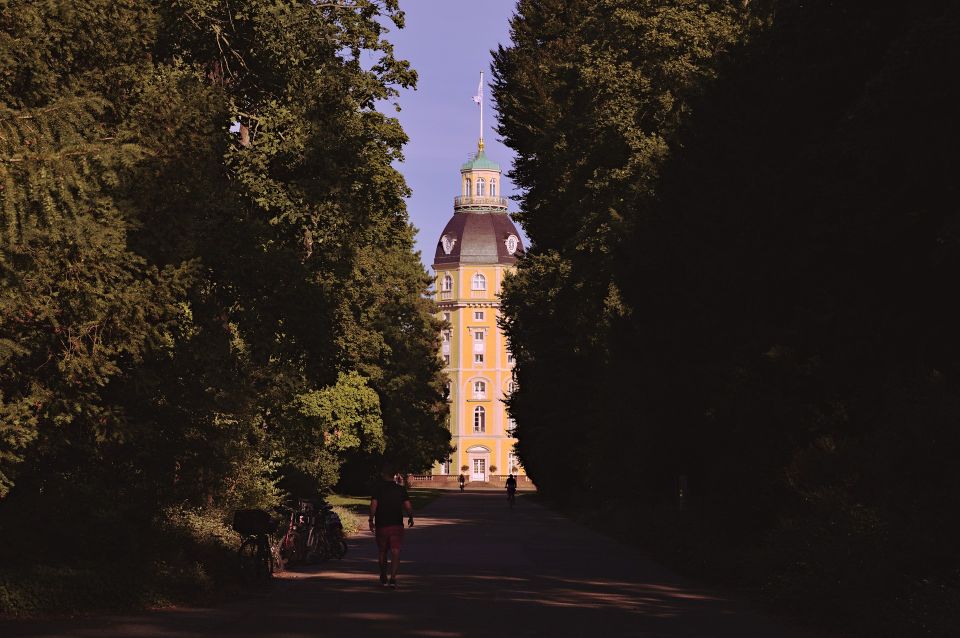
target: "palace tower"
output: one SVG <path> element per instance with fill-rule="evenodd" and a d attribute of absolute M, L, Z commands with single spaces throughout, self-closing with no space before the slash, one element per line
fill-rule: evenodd
<path fill-rule="evenodd" d="M 435 287 L 440 314 L 448 323 L 442 337 L 442 354 L 449 379 L 450 425 L 455 452 L 449 462 L 434 469 L 437 473 L 458 474 L 465 465 L 468 480 L 487 481 L 494 475 L 522 472 L 513 451 L 512 425 L 504 401 L 513 389 L 513 360 L 498 324 L 500 310 L 499 295 L 505 273 L 513 267 L 524 250 L 518 231 L 507 213 L 507 199 L 501 196 L 501 167 L 486 156 L 482 138 L 475 156 L 461 167 L 461 195 L 454 198 L 454 214 L 445 227 L 437 244 L 433 267 L 436 274 Z"/>

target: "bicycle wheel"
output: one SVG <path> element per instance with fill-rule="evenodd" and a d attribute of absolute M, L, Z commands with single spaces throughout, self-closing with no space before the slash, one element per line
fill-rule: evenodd
<path fill-rule="evenodd" d="M 258 539 L 258 546 L 256 558 L 257 560 L 257 576 L 258 580 L 265 581 L 271 579 L 274 569 L 273 555 L 267 538 Z"/>
<path fill-rule="evenodd" d="M 258 544 L 256 538 L 251 537 L 244 540 L 238 552 L 240 575 L 243 582 L 249 584 L 257 580 L 257 575 L 260 570 L 260 560 L 258 557 Z"/>

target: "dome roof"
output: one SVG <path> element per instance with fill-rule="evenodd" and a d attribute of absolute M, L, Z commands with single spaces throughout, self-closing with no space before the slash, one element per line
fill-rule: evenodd
<path fill-rule="evenodd" d="M 518 231 L 506 212 L 474 212 L 466 211 L 454 214 L 445 227 L 437 244 L 434 261 L 435 266 L 463 264 L 497 264 L 512 265 L 525 251 Z"/>
<path fill-rule="evenodd" d="M 461 172 L 466 172 L 474 170 L 488 170 L 500 172 L 501 170 L 499 164 L 489 159 L 485 154 L 484 150 L 482 148 L 472 159 L 462 165 Z"/>

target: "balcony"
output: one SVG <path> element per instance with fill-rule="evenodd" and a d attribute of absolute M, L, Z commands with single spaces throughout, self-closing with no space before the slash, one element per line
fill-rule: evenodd
<path fill-rule="evenodd" d="M 454 200 L 454 209 L 457 210 L 465 209 L 494 210 L 498 211 L 507 209 L 507 199 L 503 197 L 471 196 L 457 196 Z"/>

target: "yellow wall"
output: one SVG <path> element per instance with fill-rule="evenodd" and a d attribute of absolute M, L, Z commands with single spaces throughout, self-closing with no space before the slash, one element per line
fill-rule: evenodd
<path fill-rule="evenodd" d="M 508 435 L 508 414 L 503 401 L 512 378 L 512 363 L 508 362 L 507 342 L 497 324 L 500 310 L 498 296 L 507 266 L 491 265 L 458 265 L 447 268 L 439 267 L 436 273 L 436 287 L 441 319 L 448 312 L 450 321 L 448 346 L 441 353 L 449 351 L 449 363 L 446 368 L 451 384 L 450 400 L 452 441 L 456 449 L 449 472 L 456 475 L 464 464 L 471 466 L 468 477 L 473 473 L 473 458 L 484 458 L 487 474 L 494 465 L 499 475 L 509 472 L 508 459 L 516 440 Z M 474 409 L 479 406 L 485 409 L 485 432 L 474 432 Z M 475 332 L 483 332 L 482 346 L 483 364 L 474 362 Z M 486 278 L 486 291 L 472 291 L 472 279 L 478 272 Z M 474 383 L 478 379 L 486 383 L 485 398 L 475 398 Z M 443 294 L 443 279 L 448 273 L 453 279 L 453 292 L 448 295 Z M 485 447 L 489 452 L 468 453 L 468 448 Z M 442 468 L 438 465 L 434 471 L 439 474 Z M 479 312 L 483 313 L 481 320 L 475 315 Z"/>

